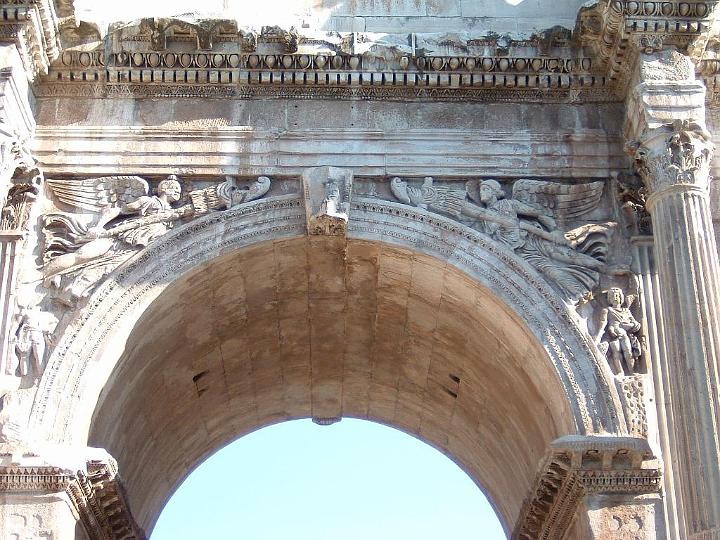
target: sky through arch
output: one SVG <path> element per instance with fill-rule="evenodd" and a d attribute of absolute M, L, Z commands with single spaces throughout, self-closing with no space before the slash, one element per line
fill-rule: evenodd
<path fill-rule="evenodd" d="M 434 448 L 400 431 L 367 421 L 345 419 L 331 426 L 318 426 L 307 420 L 287 422 L 265 428 L 241 438 L 216 453 L 199 466 L 178 489 L 165 507 L 150 540 L 217 539 L 272 540 L 396 540 L 400 539 L 427 540 L 445 538 L 456 540 L 497 540 L 506 538 L 498 520 L 482 492 L 458 466 Z"/>

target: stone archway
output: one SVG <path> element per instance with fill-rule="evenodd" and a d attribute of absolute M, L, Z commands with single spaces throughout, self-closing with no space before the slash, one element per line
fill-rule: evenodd
<path fill-rule="evenodd" d="M 173 489 L 203 458 L 239 435 L 290 418 L 312 417 L 321 424 L 346 416 L 365 418 L 397 427 L 446 452 L 485 490 L 509 533 L 525 511 L 539 465 L 553 440 L 564 435 L 626 434 L 620 403 L 590 343 L 556 295 L 529 265 L 482 235 L 439 216 L 391 202 L 362 198 L 353 202 L 346 236 L 307 236 L 302 199 L 286 194 L 199 218 L 158 240 L 117 272 L 95 292 L 77 319 L 67 328 L 46 369 L 31 415 L 31 429 L 57 444 L 103 446 L 119 461 L 131 510 L 140 526 L 149 530 Z"/>
<path fill-rule="evenodd" d="M 522 323 L 486 290 L 456 270 L 426 256 L 385 244 L 349 240 L 344 262 L 335 252 L 340 269 L 325 268 L 326 275 L 315 275 L 306 262 L 314 253 L 306 238 L 264 243 L 220 258 L 175 281 L 139 318 L 95 411 L 89 439 L 90 446 L 102 446 L 118 459 L 132 508 L 141 526 L 149 531 L 163 503 L 179 481 L 207 455 L 238 436 L 279 421 L 310 416 L 322 424 L 346 416 L 369 419 L 405 430 L 450 455 L 488 492 L 507 528 L 511 529 L 549 441 L 575 430 L 574 420 L 560 384 L 541 348 Z"/>

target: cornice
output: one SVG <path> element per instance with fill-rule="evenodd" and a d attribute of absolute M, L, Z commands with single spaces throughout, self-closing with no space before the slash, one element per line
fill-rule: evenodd
<path fill-rule="evenodd" d="M 42 97 L 134 98 L 165 98 L 204 97 L 234 99 L 270 98 L 410 101 L 509 101 L 579 103 L 623 101 L 638 51 L 676 46 L 692 55 L 711 89 L 720 83 L 712 33 L 716 0 L 687 1 L 654 1 L 602 0 L 579 11 L 574 32 L 558 27 L 521 39 L 492 36 L 438 38 L 419 34 L 378 35 L 353 33 L 307 34 L 266 26 L 260 33 L 239 28 L 232 20 L 148 19 L 111 26 L 107 35 L 90 24 L 76 21 L 66 0 L 56 0 L 58 10 L 66 15 L 60 25 L 51 0 L 14 0 L 0 3 L 4 18 L 0 26 L 0 39 L 19 43 L 29 74 L 42 74 L 34 82 L 35 95 Z"/>
<path fill-rule="evenodd" d="M 101 51 L 65 51 L 53 65 L 50 75 L 36 87 L 36 95 L 44 97 L 61 95 L 95 97 L 215 97 L 242 99 L 270 97 L 304 99 L 382 99 L 400 101 L 430 100 L 451 101 L 544 101 L 567 102 L 612 100 L 612 93 L 607 87 L 605 78 L 592 73 L 592 59 L 585 57 L 574 58 L 567 53 L 541 57 L 530 54 L 469 56 L 401 56 L 385 58 L 364 54 L 327 53 L 309 54 L 263 54 L 236 52 L 161 52 L 145 51 L 108 53 Z"/>
<path fill-rule="evenodd" d="M 236 99 L 269 98 L 419 101 L 512 101 L 569 103 L 623 101 L 636 50 L 661 45 L 695 49 L 711 32 L 715 0 L 692 2 L 602 0 L 592 7 L 580 9 L 575 31 L 556 28 L 521 41 L 483 36 L 461 42 L 443 42 L 437 49 L 454 54 L 438 54 L 415 48 L 416 34 L 380 38 L 354 33 L 337 36 L 334 42 L 268 27 L 258 34 L 239 29 L 234 21 L 214 20 L 145 19 L 129 25 L 115 25 L 103 40 L 93 29 L 67 36 L 65 51 L 51 64 L 49 74 L 38 81 L 35 90 L 40 97 L 64 96 L 97 98 L 168 97 L 210 97 Z"/>
<path fill-rule="evenodd" d="M 574 517 L 578 506 L 583 496 L 597 494 L 621 494 L 638 495 L 659 492 L 661 484 L 661 473 L 646 440 L 629 437 L 597 436 L 567 436 L 552 442 L 530 496 L 524 505 L 512 536 L 513 540 L 533 540 L 563 538 Z"/>
<path fill-rule="evenodd" d="M 92 539 L 122 540 L 145 540 L 145 536 L 132 518 L 118 474 L 117 465 L 114 460 L 104 461 L 96 461 L 92 460 L 87 462 L 87 472 L 79 472 L 67 490 L 73 503 L 76 507 L 87 532 Z"/>
<path fill-rule="evenodd" d="M 87 461 L 86 469 L 75 472 L 63 468 L 46 465 L 13 465 L 0 467 L 0 492 L 33 493 L 56 493 L 65 492 L 80 518 L 90 539 L 97 540 L 145 540 L 145 535 L 136 524 L 130 512 L 115 461 L 111 458 L 99 460 L 91 459 Z"/>
<path fill-rule="evenodd" d="M 61 48 L 58 30 L 58 21 L 53 0 L 6 0 L 0 3 L 0 43 L 11 43 L 16 45 L 20 54 L 28 79 L 35 80 L 39 75 L 48 73 L 50 65 L 59 55 Z"/>

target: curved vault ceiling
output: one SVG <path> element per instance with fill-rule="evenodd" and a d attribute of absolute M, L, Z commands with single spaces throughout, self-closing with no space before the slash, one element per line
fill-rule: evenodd
<path fill-rule="evenodd" d="M 118 460 L 134 515 L 148 533 L 167 499 L 188 473 L 207 456 L 239 436 L 270 424 L 294 418 L 346 416 L 373 420 L 401 429 L 440 449 L 458 463 L 488 495 L 506 529 L 511 529 L 550 440 L 574 431 L 572 417 L 562 389 L 545 353 L 523 324 L 486 289 L 446 263 L 405 249 L 363 241 L 348 241 L 346 255 L 339 239 L 302 238 L 264 243 L 220 258 L 173 283 L 141 317 L 128 339 L 125 350 L 99 400 L 91 428 L 90 445 L 106 448 Z"/>

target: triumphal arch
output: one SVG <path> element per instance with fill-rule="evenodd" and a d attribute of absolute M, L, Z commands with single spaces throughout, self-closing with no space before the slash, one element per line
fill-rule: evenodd
<path fill-rule="evenodd" d="M 0 333 L 0 535 L 4 539 L 142 539 L 148 537 L 163 505 L 184 477 L 209 454 L 243 434 L 286 419 L 307 418 L 326 425 L 350 416 L 380 422 L 414 435 L 450 456 L 486 492 L 509 537 L 517 539 L 720 539 L 720 269 L 713 217 L 720 217 L 720 199 L 712 186 L 714 140 L 720 136 L 720 38 L 715 1 L 525 0 L 519 3 L 461 0 L 323 0 L 294 3 L 292 13 L 276 10 L 277 22 L 194 14 L 98 23 L 67 0 L 0 1 Z"/>

